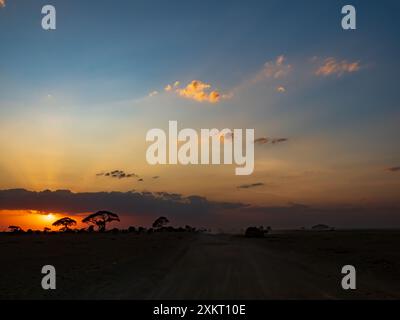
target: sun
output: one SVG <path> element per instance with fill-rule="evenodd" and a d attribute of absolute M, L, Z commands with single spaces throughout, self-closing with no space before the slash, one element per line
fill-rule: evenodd
<path fill-rule="evenodd" d="M 55 215 L 51 213 L 50 213 L 46 215 L 44 215 L 44 219 L 47 221 L 53 221 L 55 219 Z"/>

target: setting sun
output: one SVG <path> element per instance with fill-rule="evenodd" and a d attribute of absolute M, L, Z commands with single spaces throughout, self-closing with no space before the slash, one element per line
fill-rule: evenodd
<path fill-rule="evenodd" d="M 51 213 L 50 213 L 44 216 L 44 218 L 45 220 L 50 222 L 54 220 L 55 219 L 55 215 Z"/>

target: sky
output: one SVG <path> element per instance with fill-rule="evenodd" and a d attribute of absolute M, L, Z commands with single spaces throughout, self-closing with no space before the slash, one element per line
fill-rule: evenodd
<path fill-rule="evenodd" d="M 218 228 L 238 228 L 253 224 L 271 225 L 278 228 L 292 228 L 326 222 L 341 227 L 400 227 L 400 150 L 398 141 L 400 113 L 398 82 L 400 44 L 398 39 L 400 6 L 399 1 L 350 1 L 357 11 L 357 30 L 341 29 L 341 9 L 348 1 L 112 1 L 4 0 L 0 4 L 0 231 L 17 222 L 24 227 L 50 226 L 53 218 L 66 215 L 78 217 L 95 210 L 110 209 L 123 216 L 121 226 L 147 224 L 160 214 L 168 214 L 176 224 L 194 224 Z M 235 176 L 234 165 L 197 166 L 148 165 L 145 155 L 149 144 L 145 139 L 147 131 L 154 128 L 167 129 L 169 120 L 176 120 L 180 129 L 187 128 L 251 128 L 255 129 L 255 170 L 251 176 Z M 41 29 L 41 9 L 46 3 L 56 7 L 57 29 L 48 31 Z"/>

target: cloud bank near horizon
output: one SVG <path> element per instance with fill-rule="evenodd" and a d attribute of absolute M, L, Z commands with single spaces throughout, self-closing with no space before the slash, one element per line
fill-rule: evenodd
<path fill-rule="evenodd" d="M 260 206 L 237 202 L 229 202 L 213 201 L 198 195 L 185 196 L 177 193 L 159 192 L 90 192 L 74 193 L 69 190 L 45 191 L 36 192 L 23 189 L 0 190 L 0 210 L 34 210 L 42 212 L 53 212 L 72 216 L 100 210 L 110 210 L 122 216 L 136 217 L 148 222 L 161 215 L 167 216 L 177 224 L 188 224 L 211 227 L 219 226 L 244 228 L 250 225 L 270 225 L 277 228 L 295 228 L 323 223 L 337 227 L 358 228 L 387 228 L 400 227 L 400 206 L 373 207 L 369 206 L 334 206 L 314 207 L 303 204 L 289 203 L 285 206 Z"/>

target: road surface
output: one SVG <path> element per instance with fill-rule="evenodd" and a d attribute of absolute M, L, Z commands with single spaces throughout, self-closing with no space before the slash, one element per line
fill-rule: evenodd
<path fill-rule="evenodd" d="M 328 268 L 308 263 L 289 253 L 275 252 L 265 247 L 265 239 L 250 239 L 221 236 L 200 235 L 179 257 L 167 274 L 148 297 L 150 299 L 331 299 L 346 296 L 340 285 L 342 277 L 339 266 Z"/>

